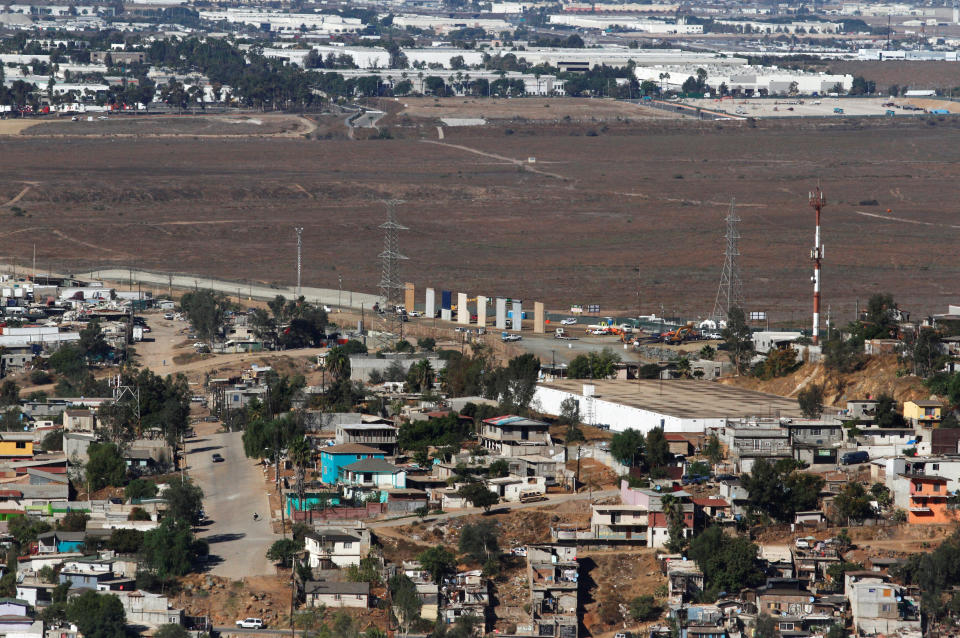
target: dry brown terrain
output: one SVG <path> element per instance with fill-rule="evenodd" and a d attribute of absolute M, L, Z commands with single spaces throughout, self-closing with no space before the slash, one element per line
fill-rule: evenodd
<path fill-rule="evenodd" d="M 826 192 L 824 302 L 842 324 L 857 299 L 887 289 L 915 313 L 941 311 L 960 296 L 958 225 L 954 215 L 960 154 L 957 125 L 948 117 L 906 122 L 838 120 L 828 125 L 804 123 L 719 123 L 682 120 L 618 121 L 585 124 L 517 122 L 465 129 L 447 128 L 441 142 L 432 118 L 388 125 L 395 139 L 361 141 L 277 136 L 139 137 L 135 143 L 118 136 L 13 136 L 4 138 L 0 162 L 0 233 L 7 261 L 29 262 L 36 244 L 38 267 L 77 271 L 98 266 L 121 265 L 289 284 L 296 278 L 293 225 L 304 225 L 304 285 L 336 287 L 341 276 L 344 290 L 374 291 L 381 272 L 376 257 L 382 249 L 383 198 L 403 198 L 399 218 L 411 228 L 401 236 L 404 277 L 422 286 L 541 300 L 558 309 L 573 303 L 601 303 L 603 312 L 637 308 L 637 286 L 643 311 L 705 314 L 711 310 L 722 260 L 724 218 L 731 198 L 736 197 L 741 223 L 743 284 L 750 309 L 768 310 L 774 320 L 806 320 L 810 299 L 808 256 L 814 230 L 806 194 L 820 179 Z M 541 100 L 510 100 L 546 111 Z M 599 109 L 604 101 L 582 101 Z"/>
<path fill-rule="evenodd" d="M 483 99 L 459 97 L 451 98 L 424 98 L 397 98 L 396 103 L 401 106 L 398 115 L 413 118 L 483 118 L 489 120 L 513 120 L 552 121 L 567 118 L 580 121 L 603 121 L 629 119 L 672 119 L 677 116 L 667 112 L 638 106 L 631 103 L 607 100 L 568 98 Z"/>
<path fill-rule="evenodd" d="M 894 84 L 915 89 L 950 89 L 960 86 L 960 76 L 955 62 L 939 61 L 838 61 L 829 61 L 825 66 L 832 73 L 859 75 L 876 83 L 879 90 L 884 91 Z"/>

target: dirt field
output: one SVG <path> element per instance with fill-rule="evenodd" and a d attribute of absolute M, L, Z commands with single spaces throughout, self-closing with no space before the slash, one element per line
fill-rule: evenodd
<path fill-rule="evenodd" d="M 859 75 L 876 83 L 879 90 L 887 90 L 891 84 L 916 89 L 950 89 L 960 85 L 956 63 L 944 61 L 837 61 L 829 61 L 825 66 L 829 73 Z"/>
<path fill-rule="evenodd" d="M 741 263 L 748 308 L 769 311 L 772 320 L 805 320 L 811 302 L 808 253 L 814 231 L 806 194 L 821 178 L 828 202 L 824 215 L 823 303 L 840 324 L 848 320 L 856 299 L 886 289 L 914 313 L 940 312 L 960 295 L 958 225 L 954 217 L 960 149 L 955 142 L 958 124 L 947 118 L 923 121 L 866 123 L 842 119 L 826 127 L 783 123 L 709 123 L 669 120 L 575 126 L 510 123 L 511 136 L 503 125 L 451 130 L 439 142 L 435 126 L 390 127 L 397 139 L 354 141 L 272 137 L 140 138 L 134 145 L 113 137 L 7 137 L 0 158 L 0 233 L 7 259 L 27 263 L 36 244 L 38 269 L 72 270 L 119 265 L 288 284 L 296 280 L 294 225 L 304 226 L 304 284 L 322 286 L 372 292 L 378 283 L 385 197 L 404 199 L 398 216 L 411 230 L 400 234 L 404 278 L 423 286 L 544 301 L 552 308 L 597 302 L 604 313 L 637 308 L 638 294 L 642 312 L 704 314 L 712 309 L 722 260 L 724 221 L 730 199 L 736 197 L 741 222 Z"/>
<path fill-rule="evenodd" d="M 54 136 L 174 136 L 298 136 L 312 132 L 315 128 L 314 123 L 302 117 L 272 114 L 256 115 L 144 116 L 95 114 L 79 115 L 77 121 L 64 117 L 40 121 L 19 133 L 27 135 Z"/>
<path fill-rule="evenodd" d="M 671 119 L 677 117 L 669 113 L 624 102 L 571 98 L 529 99 L 481 99 L 457 97 L 437 99 L 431 98 L 398 98 L 402 108 L 397 115 L 415 118 L 483 118 L 489 120 L 509 120 L 554 121 L 566 118 L 578 121 L 601 121 L 629 119 Z"/>

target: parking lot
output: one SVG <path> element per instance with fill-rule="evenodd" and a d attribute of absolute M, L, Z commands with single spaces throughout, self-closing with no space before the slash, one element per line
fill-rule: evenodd
<path fill-rule="evenodd" d="M 894 113 L 893 117 L 900 117 L 924 114 L 924 105 L 928 108 L 940 108 L 956 112 L 960 110 L 960 105 L 946 101 L 922 100 L 883 97 L 873 98 L 827 97 L 801 98 L 772 97 L 766 98 L 732 99 L 684 99 L 684 104 L 705 109 L 718 110 L 743 117 L 767 118 L 786 117 L 866 117 L 889 116 L 888 110 Z"/>

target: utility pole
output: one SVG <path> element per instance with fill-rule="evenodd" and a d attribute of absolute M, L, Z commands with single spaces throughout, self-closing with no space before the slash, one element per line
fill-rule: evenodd
<path fill-rule="evenodd" d="M 302 256 L 302 235 L 303 227 L 294 227 L 297 239 L 297 285 L 296 292 L 298 299 L 301 294 L 301 278 Z"/>

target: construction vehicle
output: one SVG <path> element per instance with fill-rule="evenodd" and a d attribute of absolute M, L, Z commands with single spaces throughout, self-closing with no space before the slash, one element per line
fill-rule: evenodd
<path fill-rule="evenodd" d="M 564 340 L 576 340 L 579 338 L 573 336 L 566 332 L 565 328 L 559 327 L 555 329 L 554 338 Z"/>
<path fill-rule="evenodd" d="M 695 339 L 699 336 L 694 328 L 693 323 L 689 322 L 688 324 L 675 330 L 663 333 L 660 336 L 661 341 L 668 344 L 680 344 L 686 341 Z"/>

